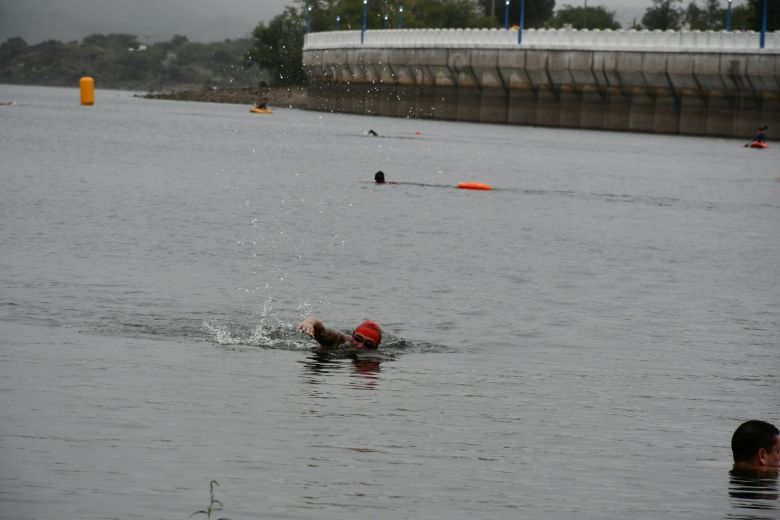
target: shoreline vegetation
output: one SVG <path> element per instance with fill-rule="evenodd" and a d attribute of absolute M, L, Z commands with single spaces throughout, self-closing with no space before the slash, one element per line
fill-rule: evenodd
<path fill-rule="evenodd" d="M 237 88 L 210 88 L 174 90 L 166 92 L 153 92 L 145 94 L 139 94 L 138 97 L 149 99 L 158 99 L 180 101 L 188 101 L 218 103 L 253 105 L 265 99 L 269 106 L 274 107 L 300 108 L 304 109 L 308 107 L 308 92 L 306 87 L 298 86 L 276 87 L 254 88 L 249 87 Z"/>

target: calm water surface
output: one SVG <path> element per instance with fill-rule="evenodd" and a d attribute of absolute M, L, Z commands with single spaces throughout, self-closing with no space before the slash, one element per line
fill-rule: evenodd
<path fill-rule="evenodd" d="M 97 91 L 95 107 L 79 107 L 77 90 L 0 86 L 0 128 L 0 517 L 7 519 L 182 518 L 208 505 L 211 478 L 230 518 L 537 519 L 780 518 L 776 478 L 753 486 L 731 476 L 730 434 L 742 420 L 756 417 L 778 424 L 778 346 L 780 342 L 780 145 L 756 152 L 733 140 L 514 127 L 327 114 L 277 108 L 273 115 L 252 115 L 245 106 L 143 100 L 124 92 Z M 387 359 L 375 364 L 317 357 L 293 326 L 311 312 L 342 331 L 369 317 L 384 325 Z M 455 190 L 461 180 L 490 183 L 494 192 Z M 374 186 L 373 173 L 380 168 L 395 185 Z"/>

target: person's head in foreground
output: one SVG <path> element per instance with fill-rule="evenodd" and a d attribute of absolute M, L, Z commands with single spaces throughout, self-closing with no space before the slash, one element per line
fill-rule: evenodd
<path fill-rule="evenodd" d="M 375 322 L 368 320 L 366 320 L 356 327 L 349 339 L 350 345 L 355 348 L 366 349 L 376 349 L 382 341 L 382 331 L 380 326 Z"/>
<path fill-rule="evenodd" d="M 381 171 L 377 171 L 375 175 L 375 182 L 378 183 L 385 183 L 385 179 L 383 171 L 379 170 Z"/>
<path fill-rule="evenodd" d="M 753 470 L 777 470 L 780 466 L 780 431 L 772 424 L 759 420 L 749 420 L 740 425 L 734 433 L 731 442 L 734 461 L 734 469 Z"/>

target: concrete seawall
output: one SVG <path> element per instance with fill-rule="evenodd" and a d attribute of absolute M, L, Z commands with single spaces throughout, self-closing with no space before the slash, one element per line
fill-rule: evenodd
<path fill-rule="evenodd" d="M 751 33 L 702 33 L 614 31 L 524 31 L 522 46 L 517 44 L 517 31 L 374 31 L 365 33 L 365 45 L 359 45 L 360 31 L 308 34 L 304 51 L 304 66 L 310 79 L 309 96 L 311 109 L 341 112 L 513 124 L 681 134 L 747 137 L 761 124 L 776 128 L 780 122 L 780 40 L 775 33 L 768 34 L 766 48 L 758 50 L 758 36 Z"/>

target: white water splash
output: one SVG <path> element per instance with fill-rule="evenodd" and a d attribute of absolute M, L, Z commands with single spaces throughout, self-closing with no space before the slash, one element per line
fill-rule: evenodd
<path fill-rule="evenodd" d="M 239 339 L 233 336 L 227 325 L 220 323 L 210 324 L 204 320 L 202 327 L 211 334 L 213 341 L 221 345 L 234 345 L 243 343 Z"/>

